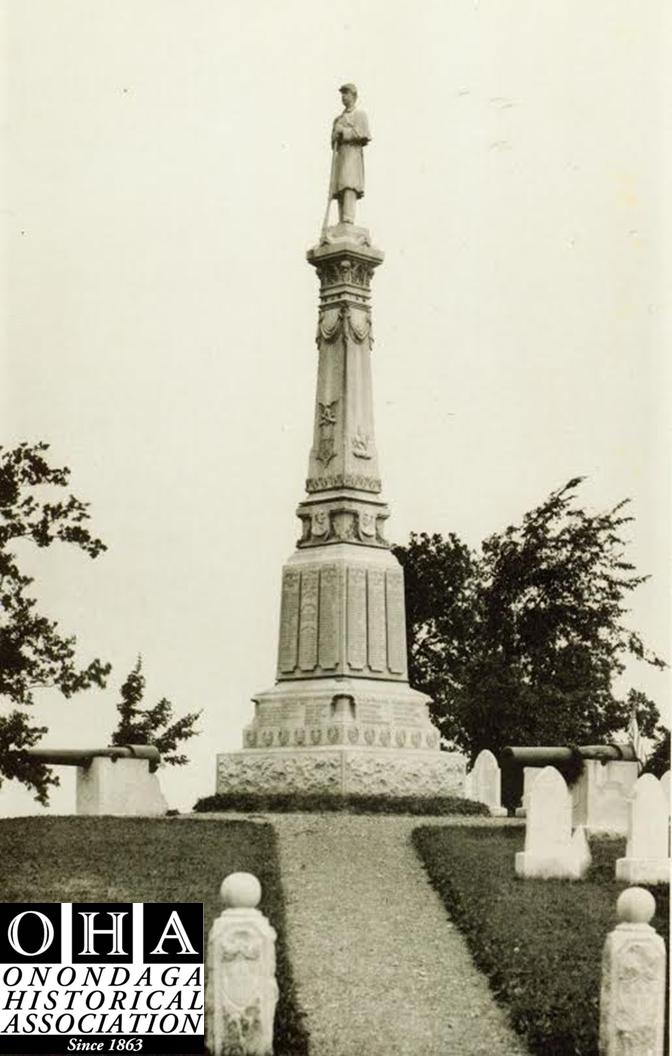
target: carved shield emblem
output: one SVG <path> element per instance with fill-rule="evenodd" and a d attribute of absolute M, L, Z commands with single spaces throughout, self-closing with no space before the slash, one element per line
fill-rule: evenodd
<path fill-rule="evenodd" d="M 406 730 L 397 730 L 395 734 L 395 741 L 397 746 L 401 747 L 405 746 L 406 742 Z"/>
<path fill-rule="evenodd" d="M 319 510 L 312 514 L 311 529 L 313 537 L 323 537 L 327 535 L 329 530 L 329 516 L 326 510 Z"/>
<path fill-rule="evenodd" d="M 367 745 L 374 745 L 376 732 L 374 728 L 367 728 L 364 732 L 364 739 Z"/>
<path fill-rule="evenodd" d="M 348 728 L 348 739 L 350 743 L 354 744 L 358 742 L 359 738 L 359 730 L 356 726 L 352 726 Z"/>
<path fill-rule="evenodd" d="M 320 437 L 316 458 L 326 467 L 335 456 L 334 447 L 334 441 L 333 437 L 327 436 Z"/>
<path fill-rule="evenodd" d="M 294 731 L 294 736 L 295 744 L 300 746 L 305 744 L 306 734 L 305 729 L 299 728 Z"/>
<path fill-rule="evenodd" d="M 416 731 L 411 734 L 411 742 L 414 748 L 419 748 L 421 745 L 421 733 L 418 731 Z"/>
<path fill-rule="evenodd" d="M 273 730 L 265 730 L 262 735 L 262 740 L 264 745 L 268 747 L 273 744 Z"/>
<path fill-rule="evenodd" d="M 286 729 L 282 729 L 279 733 L 279 744 L 282 746 L 286 746 L 289 744 L 290 736 L 290 731 Z"/>
<path fill-rule="evenodd" d="M 238 927 L 223 937 L 221 949 L 223 976 L 223 988 L 228 1000 L 238 1007 L 243 1008 L 250 1004 L 258 997 L 261 980 L 261 966 L 262 938 L 253 929 Z"/>
<path fill-rule="evenodd" d="M 320 729 L 311 729 L 310 734 L 311 744 L 318 745 L 321 741 L 322 733 Z"/>
<path fill-rule="evenodd" d="M 382 730 L 380 733 L 379 739 L 381 746 L 389 746 L 391 738 L 390 731 L 388 730 Z"/>
<path fill-rule="evenodd" d="M 362 536 L 371 537 L 375 535 L 375 515 L 368 511 L 362 509 L 359 513 L 359 531 Z"/>

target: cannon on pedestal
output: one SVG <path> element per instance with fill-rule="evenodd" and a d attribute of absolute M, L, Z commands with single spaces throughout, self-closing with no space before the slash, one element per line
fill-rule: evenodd
<path fill-rule="evenodd" d="M 546 766 L 555 766 L 566 774 L 574 763 L 579 777 L 571 784 L 573 828 L 583 824 L 589 833 L 604 832 L 626 834 L 628 830 L 629 798 L 638 776 L 640 765 L 633 744 L 604 744 L 579 746 L 508 746 L 501 751 L 502 766 L 519 766 L 523 768 L 524 779 L 522 807 L 516 811 L 518 816 L 525 816 L 530 789 L 541 769 Z"/>
<path fill-rule="evenodd" d="M 126 745 L 87 749 L 29 748 L 22 754 L 48 765 L 77 766 L 76 813 L 84 815 L 153 816 L 164 815 L 168 809 L 155 772 L 160 762 L 160 753 L 154 745 Z"/>
<path fill-rule="evenodd" d="M 571 747 L 556 746 L 505 747 L 500 754 L 503 762 L 511 761 L 520 765 L 538 767 L 568 763 L 579 757 L 583 760 L 599 761 L 604 765 L 612 761 L 638 762 L 633 745 L 628 744 L 624 745 L 608 744 Z"/>

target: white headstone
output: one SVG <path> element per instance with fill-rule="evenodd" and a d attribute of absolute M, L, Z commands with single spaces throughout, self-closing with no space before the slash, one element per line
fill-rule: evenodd
<path fill-rule="evenodd" d="M 495 756 L 490 750 L 484 749 L 477 756 L 472 770 L 467 774 L 466 779 L 467 798 L 483 803 L 488 807 L 494 816 L 505 816 L 507 812 L 501 805 L 501 772 Z"/>
<path fill-rule="evenodd" d="M 651 774 L 645 774 L 636 781 L 630 803 L 630 812 L 626 856 L 616 861 L 616 879 L 638 884 L 670 883 L 670 865 L 668 839 L 669 811 L 660 781 Z"/>
<path fill-rule="evenodd" d="M 592 860 L 585 827 L 580 825 L 574 832 L 571 841 L 574 860 L 578 877 L 584 879 Z"/>
<path fill-rule="evenodd" d="M 603 952 L 600 1005 L 599 1048 L 600 1056 L 663 1056 L 665 997 L 665 964 L 666 958 L 664 941 L 649 924 L 655 910 L 655 901 L 650 892 L 634 886 L 622 892 L 617 903 L 618 926 L 607 936 Z"/>
<path fill-rule="evenodd" d="M 605 763 L 599 760 L 584 760 L 582 773 L 572 789 L 574 826 L 585 825 L 589 833 L 610 833 L 626 835 L 628 830 L 629 798 L 638 775 L 638 764 L 634 762 L 615 760 Z"/>
<path fill-rule="evenodd" d="M 571 818 L 572 814 L 571 796 L 562 775 L 554 767 L 548 766 L 541 770 L 535 780 L 529 796 L 525 837 L 525 850 L 515 855 L 515 870 L 517 875 L 527 878 L 561 878 L 578 879 L 580 875 L 575 848 L 572 844 Z"/>
<path fill-rule="evenodd" d="M 208 937 L 206 1000 L 206 1045 L 211 1056 L 271 1056 L 273 1047 L 273 1024 L 278 993 L 275 971 L 275 932 L 264 915 L 256 908 L 261 898 L 261 886 L 253 874 L 235 873 L 229 875 L 222 884 L 220 892 L 225 908 L 213 924 Z"/>
<path fill-rule="evenodd" d="M 522 802 L 520 807 L 516 808 L 515 813 L 516 817 L 525 817 L 529 808 L 529 801 L 530 795 L 534 782 L 541 772 L 542 767 L 530 766 L 525 766 L 523 769 L 523 785 Z"/>

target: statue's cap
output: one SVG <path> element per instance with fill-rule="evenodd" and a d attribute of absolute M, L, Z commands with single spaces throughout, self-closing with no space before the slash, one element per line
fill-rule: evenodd
<path fill-rule="evenodd" d="M 347 91 L 357 94 L 357 89 L 355 84 L 348 82 L 339 87 L 339 91 L 342 92 Z"/>

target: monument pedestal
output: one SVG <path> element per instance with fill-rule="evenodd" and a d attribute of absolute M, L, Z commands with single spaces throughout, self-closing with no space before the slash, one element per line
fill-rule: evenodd
<path fill-rule="evenodd" d="M 255 696 L 255 716 L 244 732 L 244 751 L 217 756 L 217 792 L 372 794 L 395 796 L 462 794 L 466 762 L 461 754 L 440 752 L 439 734 L 429 718 L 428 698 L 408 685 L 403 572 L 383 533 L 389 509 L 382 498 L 372 408 L 370 285 L 374 269 L 382 263 L 383 253 L 371 246 L 366 229 L 337 224 L 307 256 L 320 278 L 320 307 L 316 339 L 319 355 L 313 438 L 306 483 L 307 496 L 296 511 L 303 527 L 296 551 L 283 568 L 277 675 L 276 686 Z"/>
<path fill-rule="evenodd" d="M 403 683 L 348 677 L 286 681 L 255 697 L 255 718 L 244 730 L 244 751 L 220 754 L 217 760 L 217 792 L 316 793 L 410 796 L 461 795 L 464 786 L 465 760 L 461 754 L 439 751 L 439 735 L 428 716 L 428 698 Z"/>
<path fill-rule="evenodd" d="M 77 766 L 76 802 L 78 815 L 155 816 L 164 816 L 169 808 L 161 791 L 156 773 L 150 772 L 149 760 L 141 758 L 109 758 L 97 757 L 92 759 L 88 767 Z"/>
<path fill-rule="evenodd" d="M 431 753 L 413 750 L 326 747 L 301 750 L 250 750 L 218 755 L 217 764 L 217 791 L 221 793 L 234 792 L 243 793 L 288 794 L 374 795 L 395 798 L 408 797 L 461 795 L 464 777 L 464 759 L 456 753 L 436 752 Z"/>

